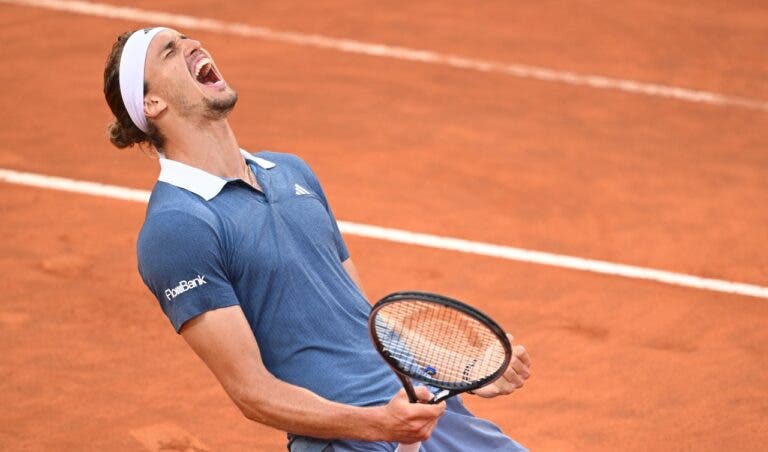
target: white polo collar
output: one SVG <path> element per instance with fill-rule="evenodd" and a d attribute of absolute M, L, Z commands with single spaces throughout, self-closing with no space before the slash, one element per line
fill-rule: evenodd
<path fill-rule="evenodd" d="M 158 180 L 182 188 L 198 195 L 207 201 L 211 200 L 221 191 L 228 181 L 227 179 L 217 176 L 195 167 L 190 166 L 180 162 L 161 157 L 160 162 L 161 171 Z M 252 155 L 246 151 L 240 149 L 240 153 L 245 159 L 253 162 L 265 169 L 271 169 L 277 165 L 272 162 Z"/>

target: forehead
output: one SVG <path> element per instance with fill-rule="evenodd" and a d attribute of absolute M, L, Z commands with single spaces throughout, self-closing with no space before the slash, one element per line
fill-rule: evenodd
<path fill-rule="evenodd" d="M 146 67 L 149 68 L 160 59 L 162 53 L 169 43 L 179 39 L 181 35 L 178 31 L 171 29 L 166 29 L 158 33 L 153 38 L 147 50 L 145 62 Z"/>

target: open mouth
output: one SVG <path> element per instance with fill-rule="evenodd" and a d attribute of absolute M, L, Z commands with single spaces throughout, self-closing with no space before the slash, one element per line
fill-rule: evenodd
<path fill-rule="evenodd" d="M 195 79 L 200 83 L 204 85 L 214 85 L 222 80 L 221 78 L 214 68 L 211 59 L 204 57 L 195 63 L 194 74 Z"/>

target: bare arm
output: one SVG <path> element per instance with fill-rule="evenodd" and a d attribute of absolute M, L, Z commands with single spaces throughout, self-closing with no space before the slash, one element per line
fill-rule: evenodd
<path fill-rule="evenodd" d="M 263 365 L 257 343 L 240 307 L 234 306 L 207 312 L 187 322 L 180 333 L 190 346 L 212 371 L 230 397 L 247 418 L 292 433 L 322 438 L 350 438 L 368 441 L 398 441 L 407 443 L 424 440 L 429 437 L 444 409 L 444 405 L 410 404 L 402 391 L 386 405 L 378 407 L 357 407 L 329 401 L 303 388 L 286 383 L 273 376 Z M 421 395 L 426 399 L 430 396 L 425 393 Z"/>

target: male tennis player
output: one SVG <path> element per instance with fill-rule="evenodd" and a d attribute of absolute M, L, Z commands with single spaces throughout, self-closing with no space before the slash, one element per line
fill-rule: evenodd
<path fill-rule="evenodd" d="M 496 426 L 469 413 L 457 397 L 441 404 L 410 404 L 393 373 L 381 359 L 368 339 L 367 322 L 370 306 L 362 294 L 358 277 L 320 184 L 308 166 L 296 156 L 272 152 L 248 153 L 240 148 L 226 118 L 238 97 L 199 42 L 168 28 L 150 28 L 120 35 L 109 56 L 104 75 L 104 94 L 116 120 L 110 127 L 110 140 L 119 148 L 148 143 L 160 154 L 160 174 L 149 201 L 146 219 L 138 240 L 139 271 L 173 325 L 216 376 L 233 401 L 247 418 L 291 433 L 291 451 L 393 451 L 397 444 L 423 441 L 422 451 L 522 450 L 521 446 L 501 433 Z M 515 345 L 513 360 L 502 378 L 476 392 L 482 397 L 513 393 L 529 375 L 530 360 L 524 348 Z M 418 397 L 426 401 L 431 394 L 421 386 Z"/>

